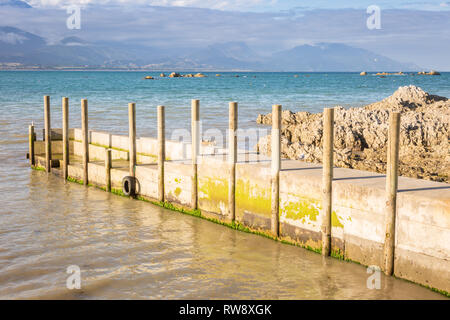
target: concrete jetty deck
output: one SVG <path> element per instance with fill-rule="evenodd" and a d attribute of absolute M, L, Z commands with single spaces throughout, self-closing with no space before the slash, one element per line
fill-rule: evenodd
<path fill-rule="evenodd" d="M 450 290 L 450 184 L 399 177 L 395 231 L 394 275 L 441 291 L 446 295 Z M 340 258 L 383 269 L 383 251 L 385 240 L 386 188 L 386 176 L 382 174 L 342 168 L 334 168 L 332 204 L 331 255 Z M 201 146 L 198 158 L 197 201 L 195 209 L 192 204 L 192 183 L 191 144 L 166 140 L 166 159 L 164 163 L 164 202 L 201 216 L 231 223 L 229 216 L 229 177 L 230 167 L 227 161 L 227 150 L 209 146 Z M 318 252 L 322 251 L 322 166 L 295 160 L 282 160 L 279 181 L 279 216 L 280 232 L 278 238 Z M 238 150 L 236 163 L 235 208 L 235 222 L 254 231 L 271 235 L 271 159 L 255 153 Z M 105 165 L 106 150 L 110 148 L 112 155 L 112 166 L 109 174 L 113 191 L 121 193 L 123 177 L 129 176 L 129 137 L 94 131 L 89 131 L 89 150 L 88 183 L 105 189 L 108 174 Z M 142 137 L 136 140 L 136 159 L 135 176 L 137 183 L 137 198 L 160 203 L 158 177 L 158 139 Z M 69 178 L 81 182 L 83 178 L 83 150 L 81 129 L 71 129 L 69 145 L 70 161 L 68 168 Z M 53 166 L 51 172 L 62 176 L 63 158 L 63 142 L 56 137 L 51 143 Z M 35 164 L 36 168 L 46 168 L 45 142 L 38 138 L 34 143 Z"/>

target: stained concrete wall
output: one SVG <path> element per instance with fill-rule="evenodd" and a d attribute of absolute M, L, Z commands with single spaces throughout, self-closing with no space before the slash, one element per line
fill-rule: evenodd
<path fill-rule="evenodd" d="M 229 182 L 228 184 L 229 176 L 229 167 L 227 163 L 219 160 L 214 157 L 203 157 L 198 165 L 198 205 L 199 209 L 224 216 L 229 214 L 228 198 Z"/>
<path fill-rule="evenodd" d="M 448 184 L 399 177 L 395 261 L 394 272 L 396 276 L 445 291 L 450 292 L 450 188 Z M 385 192 L 385 175 L 349 169 L 335 168 L 334 173 L 332 206 L 332 250 L 335 255 L 367 265 L 381 266 L 384 242 L 386 197 Z M 291 160 L 282 161 L 282 170 L 280 174 L 280 218 L 282 238 L 316 250 L 321 250 L 322 195 L 321 190 L 322 166 Z M 271 201 L 270 182 L 270 160 L 264 159 L 250 163 L 246 163 L 241 160 L 236 166 L 236 220 L 253 229 L 270 232 Z M 228 213 L 228 188 L 229 168 L 224 156 L 202 156 L 198 168 L 198 199 L 199 209 L 225 219 Z M 189 161 L 166 161 L 165 166 L 165 197 L 167 201 L 189 206 L 191 199 L 191 166 Z M 114 159 L 128 159 L 128 137 L 91 132 L 90 141 L 98 145 L 90 145 L 91 159 L 104 157 L 104 145 L 115 148 Z M 139 194 L 155 200 L 158 195 L 157 165 L 149 163 L 136 166 Z M 89 181 L 102 186 L 105 180 L 104 169 L 101 162 L 89 164 Z M 142 156 L 156 154 L 156 138 L 139 138 L 138 151 Z M 112 188 L 121 189 L 122 178 L 128 175 L 127 164 L 111 169 Z M 173 158 L 184 158 L 189 145 L 170 141 L 168 152 Z M 80 165 L 74 164 L 69 167 L 69 175 L 81 180 L 82 171 Z M 81 156 L 81 146 L 75 140 L 71 145 L 71 152 Z M 56 141 L 52 143 L 54 153 L 61 149 L 61 142 Z M 43 151 L 43 142 L 37 142 L 35 150 Z M 74 139 L 79 138 L 77 128 L 74 132 Z M 213 148 L 209 148 L 210 153 L 218 152 Z"/>
<path fill-rule="evenodd" d="M 129 137 L 124 135 L 115 135 L 105 132 L 89 131 L 88 139 L 90 144 L 99 146 L 112 148 L 113 150 L 124 151 L 129 151 Z M 188 159 L 191 154 L 191 144 L 176 141 L 166 140 L 166 160 L 179 160 Z M 158 153 L 157 138 L 141 137 L 136 139 L 136 148 L 137 156 L 144 155 L 155 158 Z M 200 145 L 200 154 L 214 154 L 219 149 L 213 146 Z M 82 140 L 82 133 L 81 129 L 75 128 L 73 131 L 74 140 L 81 142 Z"/>

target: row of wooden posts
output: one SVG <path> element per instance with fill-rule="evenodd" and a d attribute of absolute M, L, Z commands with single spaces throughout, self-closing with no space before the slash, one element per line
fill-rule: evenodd
<path fill-rule="evenodd" d="M 396 112 L 390 112 L 386 184 L 387 201 L 386 206 L 386 229 L 384 251 L 384 272 L 389 275 L 393 274 L 395 239 L 395 227 L 398 169 L 400 114 Z M 321 230 L 322 236 L 322 254 L 326 256 L 330 255 L 331 247 L 333 158 L 334 128 L 334 108 L 325 108 L 323 115 L 323 145 L 322 212 L 323 217 Z M 271 159 L 271 231 L 277 238 L 280 232 L 279 211 L 279 206 L 281 158 L 281 127 L 282 105 L 272 105 Z M 237 157 L 237 124 L 238 104 L 234 102 L 229 102 L 229 143 L 228 147 L 229 181 L 229 219 L 234 222 L 235 214 L 236 167 Z M 197 158 L 199 154 L 199 100 L 192 100 L 191 105 L 192 173 L 192 192 L 191 205 L 193 209 L 197 209 L 198 203 L 198 173 Z M 157 106 L 158 172 L 158 201 L 164 201 L 165 126 L 165 106 Z M 81 125 L 83 153 L 82 160 L 84 186 L 88 184 L 89 143 L 88 138 L 88 101 L 84 98 L 81 102 Z M 63 97 L 62 104 L 63 126 L 62 130 L 63 150 L 62 172 L 65 181 L 68 177 L 68 166 L 70 162 L 69 149 L 69 98 Z M 128 107 L 129 129 L 129 175 L 135 178 L 136 158 L 136 103 L 129 103 Z M 50 112 L 50 96 L 44 96 L 45 154 L 46 171 L 51 172 L 51 135 Z M 111 192 L 111 177 L 110 173 L 112 165 L 111 149 L 105 149 L 106 189 Z M 30 165 L 35 166 L 34 145 L 35 137 L 34 126 L 30 125 L 29 129 L 30 153 Z"/>

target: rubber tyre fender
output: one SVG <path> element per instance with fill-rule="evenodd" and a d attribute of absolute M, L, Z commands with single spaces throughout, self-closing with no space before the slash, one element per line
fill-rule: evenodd
<path fill-rule="evenodd" d="M 127 176 L 123 178 L 122 183 L 122 190 L 124 195 L 127 196 L 134 197 L 136 194 L 136 178 L 131 176 Z"/>

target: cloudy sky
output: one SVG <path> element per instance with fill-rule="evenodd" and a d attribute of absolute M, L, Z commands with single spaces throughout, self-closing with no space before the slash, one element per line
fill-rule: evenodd
<path fill-rule="evenodd" d="M 395 8 L 400 9 L 435 10 L 450 9 L 450 2 L 442 0 L 421 1 L 401 0 L 359 0 L 357 1 L 351 0 L 258 0 L 29 0 L 27 2 L 34 6 L 49 6 L 66 5 L 72 3 L 80 4 L 84 5 L 89 4 L 99 4 L 103 5 L 116 3 L 139 4 L 144 4 L 158 6 L 169 6 L 205 8 L 223 10 L 263 12 L 277 12 L 283 10 L 289 10 L 293 8 L 314 9 L 328 9 L 355 8 L 364 9 L 371 5 L 377 5 L 386 9 L 391 9 Z"/>
<path fill-rule="evenodd" d="M 343 43 L 370 50 L 402 62 L 411 62 L 426 68 L 441 70 L 450 70 L 450 1 L 361 0 L 357 1 L 341 0 L 172 0 L 82 0 L 78 1 L 58 0 L 29 0 L 34 9 L 24 9 L 0 7 L 0 24 L 15 27 L 37 34 L 55 42 L 66 36 L 76 36 L 92 42 L 107 41 L 119 41 L 124 44 L 179 48 L 196 46 L 200 47 L 212 44 L 233 41 L 242 41 L 261 53 L 270 53 L 294 47 L 298 45 L 325 42 Z M 81 5 L 81 30 L 69 30 L 66 26 L 67 14 L 65 6 L 76 3 Z M 371 16 L 365 11 L 369 5 L 378 5 L 381 10 L 381 29 L 368 30 L 366 21 Z"/>

